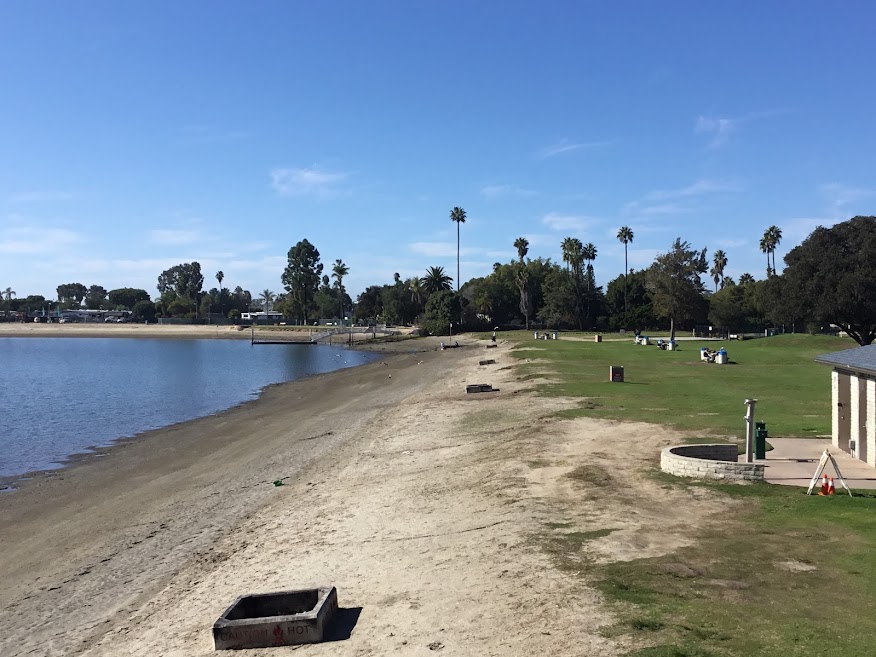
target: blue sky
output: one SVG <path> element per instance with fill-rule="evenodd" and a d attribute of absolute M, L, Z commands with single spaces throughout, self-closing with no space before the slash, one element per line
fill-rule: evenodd
<path fill-rule="evenodd" d="M 572 236 L 597 245 L 596 275 L 601 284 L 623 272 L 623 248 L 614 235 L 622 224 L 634 229 L 629 266 L 643 269 L 679 235 L 699 248 L 725 249 L 729 275 L 766 273 L 758 239 L 771 223 L 784 229 L 777 261 L 817 226 L 876 210 L 873 30 L 876 8 L 872 2 L 401 2 L 163 2 L 5 0 L 0 6 L 0 288 L 53 297 L 60 282 L 141 287 L 154 294 L 158 273 L 174 264 L 198 259 L 212 287 L 214 271 L 224 270 L 226 286 L 279 292 L 288 249 L 303 237 L 315 244 L 328 268 L 337 257 L 348 263 L 350 293 L 440 266 L 456 277 L 456 228 L 448 216 L 454 205 L 465 208 L 469 220 L 461 227 L 462 281 L 489 273 L 493 262 L 511 260 L 518 235 L 530 240 L 530 255 L 559 259 L 562 238 Z"/>

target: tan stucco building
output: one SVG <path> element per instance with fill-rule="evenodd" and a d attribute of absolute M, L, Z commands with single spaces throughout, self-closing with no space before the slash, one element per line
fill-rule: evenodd
<path fill-rule="evenodd" d="M 823 355 L 816 358 L 816 362 L 832 366 L 832 442 L 834 446 L 871 465 L 876 467 L 876 344 Z"/>

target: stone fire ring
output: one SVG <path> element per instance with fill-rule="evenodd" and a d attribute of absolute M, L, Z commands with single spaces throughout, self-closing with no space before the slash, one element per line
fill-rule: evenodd
<path fill-rule="evenodd" d="M 215 650 L 259 648 L 282 646 L 319 642 L 324 640 L 328 626 L 338 607 L 336 588 L 332 586 L 317 588 L 240 596 L 228 607 L 212 626 Z"/>

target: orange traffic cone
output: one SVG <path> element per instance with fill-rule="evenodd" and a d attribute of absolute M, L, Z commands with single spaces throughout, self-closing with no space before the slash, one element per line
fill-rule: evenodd
<path fill-rule="evenodd" d="M 828 482 L 828 478 L 826 474 L 823 474 L 822 479 L 821 489 L 819 494 L 824 496 L 828 495 L 829 486 Z"/>
<path fill-rule="evenodd" d="M 834 495 L 835 493 L 834 479 L 831 477 L 829 480 L 827 495 Z"/>

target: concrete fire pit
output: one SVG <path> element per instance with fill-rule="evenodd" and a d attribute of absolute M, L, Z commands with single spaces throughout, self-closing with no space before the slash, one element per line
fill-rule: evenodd
<path fill-rule="evenodd" d="M 329 624 L 337 609 L 337 593 L 335 587 L 320 587 L 320 588 L 241 596 L 234 601 L 212 626 L 215 650 L 258 648 L 320 642 L 324 639 Z"/>

